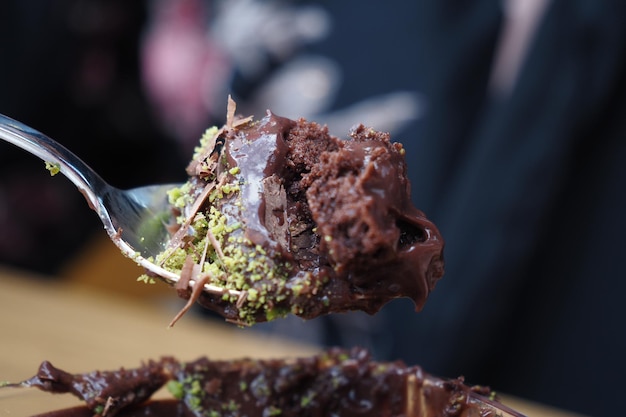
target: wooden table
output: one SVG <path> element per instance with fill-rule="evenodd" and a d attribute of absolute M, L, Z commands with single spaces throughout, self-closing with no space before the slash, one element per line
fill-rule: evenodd
<path fill-rule="evenodd" d="M 40 362 L 44 360 L 71 372 L 83 372 L 99 369 L 113 369 L 138 366 L 144 360 L 173 355 L 182 360 L 191 360 L 201 356 L 219 359 L 235 358 L 244 356 L 259 357 L 289 357 L 314 354 L 319 348 L 263 335 L 253 331 L 191 315 L 187 315 L 171 329 L 166 326 L 182 301 L 173 296 L 167 303 L 156 302 L 152 299 L 142 301 L 55 280 L 37 278 L 28 273 L 0 268 L 0 381 L 20 381 L 34 375 Z M 5 389 L 0 391 L 0 416 L 23 416 L 79 404 L 72 396 L 43 394 L 37 391 Z M 506 396 L 504 402 L 529 416 L 548 417 L 570 417 L 574 415 Z M 162 390 L 158 395 L 166 396 Z"/>

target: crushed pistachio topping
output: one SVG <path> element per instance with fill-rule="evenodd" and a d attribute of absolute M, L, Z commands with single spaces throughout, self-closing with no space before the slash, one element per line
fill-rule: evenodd
<path fill-rule="evenodd" d="M 309 390 L 305 395 L 301 397 L 300 403 L 301 407 L 305 408 L 311 405 L 312 405 L 314 399 L 316 394 L 314 390 Z"/>
<path fill-rule="evenodd" d="M 201 159 L 203 155 L 208 148 L 213 146 L 215 140 L 218 134 L 219 130 L 217 126 L 212 126 L 205 131 L 201 137 L 199 142 L 199 146 L 195 147 L 192 160 L 197 160 Z"/>
<path fill-rule="evenodd" d="M 183 398 L 184 394 L 184 387 L 182 383 L 176 380 L 169 380 L 166 386 L 167 389 L 174 397 L 175 398 L 179 400 Z"/>
<path fill-rule="evenodd" d="M 243 324 L 253 324 L 256 312 L 267 310 L 267 305 L 284 300 L 286 296 L 284 291 L 287 274 L 280 262 L 270 257 L 262 247 L 255 245 L 244 236 L 241 222 L 223 213 L 217 208 L 216 204 L 233 206 L 232 201 L 240 198 L 238 184 L 229 182 L 217 188 L 210 193 L 208 199 L 211 205 L 206 212 L 196 213 L 189 225 L 190 239 L 184 246 L 176 248 L 170 253 L 164 252 L 157 257 L 157 262 L 167 269 L 180 274 L 187 256 L 192 256 L 197 264 L 206 253 L 200 273 L 210 276 L 210 284 L 230 290 L 244 291 L 246 297 L 239 309 L 239 318 Z M 170 193 L 174 199 L 171 204 L 176 204 L 182 200 L 189 201 L 186 195 L 177 192 Z M 224 293 L 224 300 L 233 303 L 241 302 L 237 296 Z M 221 250 L 221 255 L 211 242 L 209 235 L 213 237 Z M 180 225 L 185 222 L 184 216 L 177 219 Z"/>
<path fill-rule="evenodd" d="M 263 416 L 278 416 L 282 414 L 282 410 L 279 408 L 275 406 L 271 405 L 271 406 L 265 408 L 263 412 Z"/>
<path fill-rule="evenodd" d="M 61 170 L 60 165 L 59 163 L 55 163 L 46 161 L 45 163 L 45 167 L 49 172 L 51 176 L 53 176 L 57 175 L 60 171 Z"/>
<path fill-rule="evenodd" d="M 201 375 L 189 375 L 181 380 L 168 382 L 166 387 L 175 398 L 182 399 L 191 410 L 195 412 L 203 412 L 202 406 L 203 400 L 206 393 L 200 381 Z"/>
<path fill-rule="evenodd" d="M 142 282 L 146 284 L 155 284 L 156 282 L 156 280 L 152 277 L 151 277 L 146 274 L 140 275 L 137 279 L 138 282 Z"/>

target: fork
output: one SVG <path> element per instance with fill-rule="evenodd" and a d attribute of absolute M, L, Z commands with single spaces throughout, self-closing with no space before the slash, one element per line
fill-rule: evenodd
<path fill-rule="evenodd" d="M 78 157 L 62 145 L 40 132 L 0 113 L 0 138 L 38 157 L 51 166 L 56 168 L 74 184 L 87 200 L 88 206 L 97 213 L 110 238 L 122 253 L 169 284 L 174 285 L 180 280 L 180 276 L 150 261 L 166 248 L 170 235 L 166 227 L 167 221 L 171 216 L 166 192 L 180 184 L 150 185 L 127 190 L 122 190 L 108 184 L 91 168 Z M 239 295 L 239 291 L 229 290 L 209 284 L 204 284 L 204 291 L 219 294 Z M 191 280 L 190 285 L 196 284 Z"/>

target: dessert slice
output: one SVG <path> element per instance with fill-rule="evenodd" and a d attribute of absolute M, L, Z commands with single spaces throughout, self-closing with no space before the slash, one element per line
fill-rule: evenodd
<path fill-rule="evenodd" d="M 187 363 L 168 358 L 150 362 L 137 369 L 71 375 L 44 362 L 38 374 L 21 384 L 53 392 L 71 392 L 86 402 L 87 407 L 98 417 L 124 416 L 130 410 L 143 410 L 130 415 L 161 416 L 160 409 L 177 410 L 175 415 L 199 417 L 214 416 L 228 417 L 245 416 L 356 416 L 367 417 L 488 416 L 520 416 L 495 401 L 493 393 L 486 387 L 465 385 L 462 378 L 446 380 L 431 376 L 417 366 L 408 367 L 401 362 L 374 362 L 366 350 L 359 348 L 347 350 L 334 348 L 315 356 L 284 360 L 274 359 L 265 360 L 243 359 L 228 361 L 212 361 L 205 357 Z M 149 407 L 136 407 L 158 386 L 165 384 L 177 402 L 178 408 L 169 400 L 161 402 L 149 402 Z"/>
<path fill-rule="evenodd" d="M 177 219 L 169 246 L 157 259 L 159 265 L 182 276 L 178 286 L 180 295 L 217 312 L 230 321 L 244 325 L 270 320 L 291 313 L 307 319 L 328 313 L 359 309 L 374 314 L 389 300 L 399 297 L 411 297 L 419 311 L 443 272 L 443 241 L 436 227 L 412 203 L 403 146 L 390 141 L 390 135 L 361 126 L 354 127 L 345 141 L 331 136 L 326 128 L 313 122 L 283 118 L 268 112 L 262 120 L 235 119 L 232 101 L 226 126 L 207 130 L 188 167 L 189 181 L 169 194 Z M 223 294 L 201 292 L 205 283 L 225 289 Z"/>

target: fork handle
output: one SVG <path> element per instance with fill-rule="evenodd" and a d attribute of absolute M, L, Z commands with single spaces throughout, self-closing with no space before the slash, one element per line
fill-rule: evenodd
<path fill-rule="evenodd" d="M 92 208 L 97 211 L 100 204 L 98 196 L 111 187 L 94 171 L 77 156 L 62 145 L 40 132 L 0 113 L 0 138 L 38 157 L 45 162 L 51 163 L 59 167 L 61 173 L 73 183 L 85 197 Z"/>

